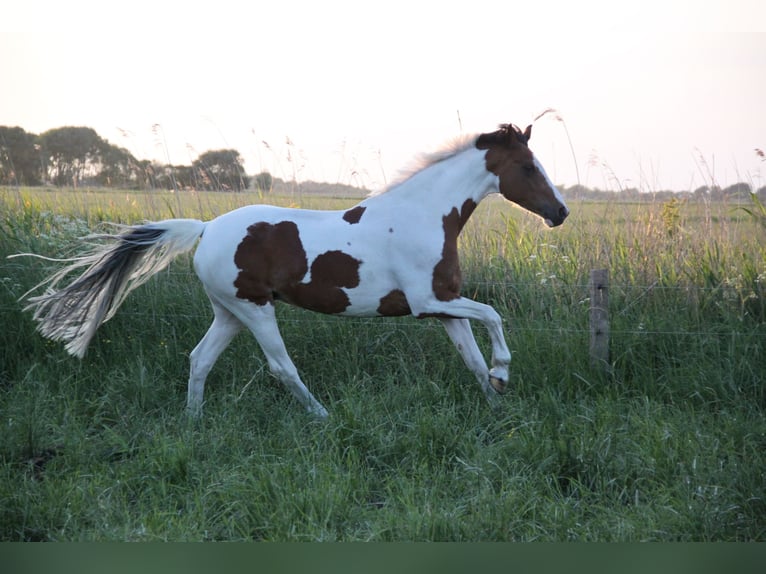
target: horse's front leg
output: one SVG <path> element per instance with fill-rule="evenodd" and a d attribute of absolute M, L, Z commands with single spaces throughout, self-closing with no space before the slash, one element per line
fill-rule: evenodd
<path fill-rule="evenodd" d="M 459 319 L 442 317 L 441 320 L 450 338 L 469 369 L 474 373 L 481 388 L 490 403 L 495 405 L 498 395 L 490 381 L 489 369 L 475 339 L 468 319 Z"/>
<path fill-rule="evenodd" d="M 498 393 L 503 394 L 507 389 L 509 374 L 508 369 L 511 359 L 511 354 L 508 348 L 503 333 L 501 317 L 491 306 L 461 297 L 450 301 L 443 301 L 433 300 L 424 305 L 424 311 L 416 313 L 419 317 L 433 315 L 449 318 L 442 320 L 448 333 L 463 357 L 468 367 L 478 375 L 477 365 L 478 359 L 481 355 L 468 325 L 464 322 L 455 321 L 461 319 L 471 319 L 481 321 L 488 330 L 492 347 L 491 367 L 486 376 L 486 382 L 480 381 L 484 390 L 488 392 L 487 383 Z"/>

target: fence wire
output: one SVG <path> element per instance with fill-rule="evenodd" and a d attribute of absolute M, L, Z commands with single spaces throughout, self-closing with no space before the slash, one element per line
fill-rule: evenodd
<path fill-rule="evenodd" d="M 407 319 L 406 328 L 426 331 L 442 329 L 437 321 L 412 320 L 412 317 L 393 318 L 389 317 L 376 317 L 368 318 L 331 316 L 305 311 L 303 316 L 279 317 L 280 324 L 303 325 L 334 325 L 339 323 L 351 326 L 368 326 L 374 323 L 401 326 Z M 610 337 L 634 336 L 739 337 L 746 336 L 766 339 L 766 325 L 759 323 L 747 332 L 735 330 L 702 330 L 637 328 L 633 329 L 617 329 L 610 325 Z M 583 309 L 583 321 L 587 323 L 587 316 L 590 284 L 584 283 L 566 283 L 562 281 L 535 282 L 471 281 L 464 284 L 464 293 L 487 288 L 507 289 L 532 288 L 547 290 L 563 289 L 570 293 L 580 291 L 577 298 Z M 611 292 L 629 293 L 633 290 L 638 293 L 619 309 L 610 309 L 611 318 L 618 317 L 637 304 L 651 291 L 670 292 L 675 291 L 707 293 L 720 292 L 728 287 L 724 286 L 662 285 L 656 282 L 649 284 L 631 284 L 627 285 L 610 283 L 609 288 Z M 574 327 L 570 325 L 554 324 L 547 326 L 531 325 L 523 318 L 510 314 L 505 321 L 507 331 L 521 330 L 528 332 L 580 335 L 584 336 L 590 333 L 589 327 Z M 123 308 L 118 313 L 124 317 L 134 317 L 142 320 L 174 317 L 179 319 L 212 321 L 212 311 L 174 313 L 170 314 L 153 310 L 140 311 Z M 176 277 L 193 284 L 198 281 L 193 271 L 164 270 L 162 274 Z M 17 307 L 0 307 L 0 313 L 4 314 L 20 311 L 23 306 L 20 302 Z"/>

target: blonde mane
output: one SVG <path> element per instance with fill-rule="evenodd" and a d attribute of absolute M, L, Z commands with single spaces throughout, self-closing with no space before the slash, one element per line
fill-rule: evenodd
<path fill-rule="evenodd" d="M 414 159 L 410 165 L 399 173 L 393 181 L 387 186 L 381 190 L 373 192 L 369 195 L 370 197 L 384 194 L 400 185 L 421 171 L 433 165 L 451 158 L 475 145 L 477 134 L 471 134 L 458 136 L 448 141 L 435 151 L 422 153 Z"/>

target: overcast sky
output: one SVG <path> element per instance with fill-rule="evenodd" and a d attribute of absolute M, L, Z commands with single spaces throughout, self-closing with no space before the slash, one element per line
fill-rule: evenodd
<path fill-rule="evenodd" d="M 512 122 L 523 127 L 548 107 L 559 111 L 537 120 L 530 145 L 556 183 L 622 188 L 690 190 L 713 181 L 723 186 L 743 180 L 757 187 L 766 185 L 766 167 L 754 150 L 766 148 L 766 2 L 751 0 L 579 1 L 559 0 L 473 2 L 361 1 L 219 0 L 201 3 L 133 0 L 119 3 L 86 0 L 6 2 L 0 22 L 0 125 L 19 126 L 34 134 L 65 125 L 92 126 L 102 137 L 142 158 L 187 165 L 203 151 L 231 146 L 242 154 L 249 174 L 267 170 L 277 177 L 343 182 L 379 190 L 420 152 L 432 150 L 456 135 L 493 130 L 498 123 Z"/>

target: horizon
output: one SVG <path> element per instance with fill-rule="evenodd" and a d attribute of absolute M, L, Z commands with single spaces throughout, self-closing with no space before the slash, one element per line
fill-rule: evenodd
<path fill-rule="evenodd" d="M 766 148 L 766 114 L 762 110 L 766 87 L 766 5 L 746 0 L 701 3 L 684 0 L 615 6 L 592 0 L 574 6 L 558 1 L 515 7 L 489 2 L 461 10 L 430 2 L 386 4 L 386 9 L 333 0 L 320 6 L 303 2 L 241 7 L 230 0 L 221 0 L 213 11 L 193 7 L 171 8 L 139 1 L 116 22 L 89 0 L 76 0 L 66 6 L 45 2 L 45 8 L 16 5 L 10 8 L 12 28 L 2 29 L 0 70 L 6 89 L 0 91 L 0 125 L 17 126 L 33 134 L 65 126 L 91 126 L 102 138 L 142 159 L 187 166 L 204 151 L 228 148 L 239 150 L 249 175 L 265 171 L 285 181 L 308 180 L 357 186 L 375 191 L 385 187 L 424 154 L 463 134 L 493 131 L 500 122 L 526 126 L 548 107 L 557 110 L 535 121 L 530 146 L 556 184 L 592 188 L 691 191 L 703 185 L 749 183 L 754 190 L 766 185 L 763 160 L 754 150 Z"/>
<path fill-rule="evenodd" d="M 710 191 L 726 191 L 733 190 L 739 193 L 742 185 L 749 187 L 751 193 L 758 194 L 766 191 L 766 185 L 755 186 L 749 181 L 736 181 L 727 185 L 720 185 L 712 173 L 708 173 L 706 177 L 707 181 L 692 189 L 673 189 L 667 188 L 645 189 L 630 185 L 624 186 L 617 178 L 607 183 L 608 187 L 601 187 L 597 185 L 587 185 L 577 182 L 568 185 L 563 183 L 553 183 L 563 191 L 573 191 L 587 193 L 617 193 L 662 194 L 691 194 L 701 189 L 706 189 Z M 244 176 L 251 180 L 264 173 L 273 177 L 275 183 L 301 186 L 308 184 L 313 184 L 321 186 L 335 186 L 353 189 L 363 192 L 377 193 L 396 184 L 401 178 L 397 178 L 393 181 L 389 181 L 387 187 L 377 190 L 350 182 L 333 181 L 310 179 L 291 179 L 272 174 L 268 169 L 258 172 L 249 171 L 245 168 Z M 175 168 L 190 167 L 194 161 L 209 151 L 220 151 L 227 148 L 220 148 L 215 150 L 200 150 L 198 157 L 188 163 L 177 163 L 167 164 L 161 159 L 134 157 L 137 161 L 151 161 L 154 165 Z M 40 133 L 26 132 L 38 136 L 46 132 L 61 128 L 72 128 L 93 129 L 88 126 L 59 126 Z M 710 167 L 704 164 L 705 161 L 703 157 L 699 169 L 708 171 Z M 403 170 L 399 175 L 407 176 L 411 170 Z M 762 150 L 756 148 L 757 156 L 762 157 Z M 105 142 L 111 145 L 116 144 L 102 137 Z M 419 163 L 416 156 L 413 162 L 414 166 Z M 50 182 L 41 184 L 44 188 Z M 0 126 L 1 127 L 19 127 L 17 126 Z"/>

